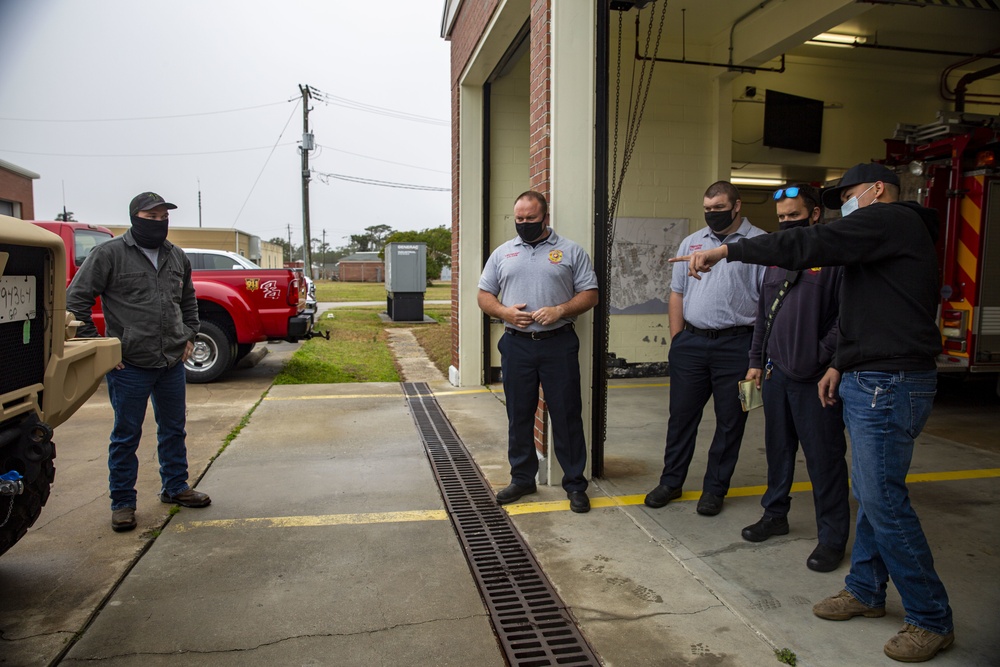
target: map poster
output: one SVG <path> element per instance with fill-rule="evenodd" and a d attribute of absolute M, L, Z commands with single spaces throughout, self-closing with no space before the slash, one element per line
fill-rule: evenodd
<path fill-rule="evenodd" d="M 667 314 L 669 292 L 673 266 L 667 260 L 675 255 L 681 242 L 688 234 L 688 218 L 618 218 L 615 228 L 615 236 L 612 248 L 612 264 L 610 274 L 610 311 L 611 315 L 634 314 Z"/>

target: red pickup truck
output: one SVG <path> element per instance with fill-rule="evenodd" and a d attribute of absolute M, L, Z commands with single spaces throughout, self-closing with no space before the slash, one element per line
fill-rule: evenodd
<path fill-rule="evenodd" d="M 297 275 L 289 269 L 236 270 L 204 270 L 192 272 L 201 325 L 192 356 L 185 364 L 187 381 L 194 383 L 211 382 L 231 368 L 260 341 L 296 341 L 312 337 L 313 314 L 305 310 L 305 289 Z M 61 236 L 67 252 L 67 280 L 71 281 L 91 250 L 97 245 L 114 237 L 111 231 L 104 227 L 76 222 L 32 221 L 36 225 Z M 95 324 L 103 334 L 104 321 L 99 302 L 92 313 Z"/>

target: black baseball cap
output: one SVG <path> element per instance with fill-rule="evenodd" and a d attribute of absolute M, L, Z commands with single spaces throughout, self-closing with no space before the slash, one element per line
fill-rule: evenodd
<path fill-rule="evenodd" d="M 166 202 L 160 195 L 152 192 L 144 192 L 133 198 L 129 206 L 130 216 L 134 216 L 141 211 L 146 211 L 159 206 L 165 206 L 169 211 L 178 208 L 174 204 Z"/>
<path fill-rule="evenodd" d="M 898 186 L 900 182 L 896 173 L 883 165 L 875 163 L 861 163 L 849 169 L 840 180 L 837 185 L 824 189 L 822 193 L 822 202 L 826 208 L 839 209 L 841 205 L 841 192 L 848 188 L 859 184 L 881 182 Z"/>

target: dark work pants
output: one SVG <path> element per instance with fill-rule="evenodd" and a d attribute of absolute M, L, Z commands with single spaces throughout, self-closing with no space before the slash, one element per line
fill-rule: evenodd
<path fill-rule="evenodd" d="M 793 482 L 796 452 L 801 441 L 808 474 L 812 484 L 819 543 L 838 550 L 845 549 L 849 537 L 850 519 L 848 472 L 846 461 L 846 442 L 841 404 L 824 408 L 819 401 L 817 383 L 795 381 L 774 365 L 770 379 L 762 380 L 765 422 L 765 438 L 768 488 L 761 502 L 766 517 L 786 517 L 791 505 L 790 490 Z"/>
<path fill-rule="evenodd" d="M 702 487 L 703 491 L 719 496 L 727 495 L 738 457 L 747 417 L 740 407 L 737 382 L 745 378 L 748 367 L 748 356 L 752 333 L 712 339 L 684 330 L 673 339 L 669 352 L 670 393 L 669 414 L 663 470 L 659 484 L 675 488 L 683 487 L 695 449 L 697 434 L 704 408 L 710 396 L 715 400 L 716 430 L 709 450 L 708 463 Z"/>
<path fill-rule="evenodd" d="M 553 451 L 564 473 L 562 485 L 566 491 L 585 491 L 588 483 L 584 475 L 587 454 L 582 421 L 582 405 L 579 360 L 579 339 L 571 328 L 564 333 L 542 340 L 504 334 L 498 344 L 508 420 L 508 455 L 511 468 L 511 481 L 521 486 L 533 486 L 538 469 L 538 461 L 534 440 L 535 415 L 539 397 L 539 384 L 543 388 L 553 432 Z"/>

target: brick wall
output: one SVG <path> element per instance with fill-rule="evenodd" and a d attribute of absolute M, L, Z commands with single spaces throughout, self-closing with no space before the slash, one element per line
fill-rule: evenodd
<path fill-rule="evenodd" d="M 530 64 L 529 182 L 530 187 L 548 196 L 550 188 L 550 104 L 551 37 L 549 32 L 551 16 L 551 0 L 533 0 L 531 5 L 529 58 Z M 461 269 L 458 253 L 459 234 L 459 176 L 461 157 L 459 149 L 460 97 L 459 78 L 498 5 L 498 0 L 466 0 L 461 7 L 451 34 L 452 118 L 452 191 L 453 195 L 452 224 L 452 321 L 457 322 L 458 281 Z M 539 403 L 535 424 L 536 446 L 543 454 L 547 449 L 547 413 L 543 398 Z M 459 366 L 459 341 L 457 327 L 452 328 L 452 365 Z"/>
<path fill-rule="evenodd" d="M 550 28 L 551 0 L 534 0 L 531 7 L 530 34 L 530 156 L 529 164 L 531 188 L 542 193 L 548 198 L 550 186 L 550 131 L 551 39 Z"/>
<path fill-rule="evenodd" d="M 343 282 L 381 282 L 385 281 L 384 266 L 381 262 L 342 262 L 338 264 L 338 279 Z"/>
<path fill-rule="evenodd" d="M 32 179 L 23 176 L 12 172 L 6 169 L 0 168 L 0 200 L 13 202 L 21 206 L 20 218 L 26 220 L 31 220 L 35 219 L 33 196 Z"/>

